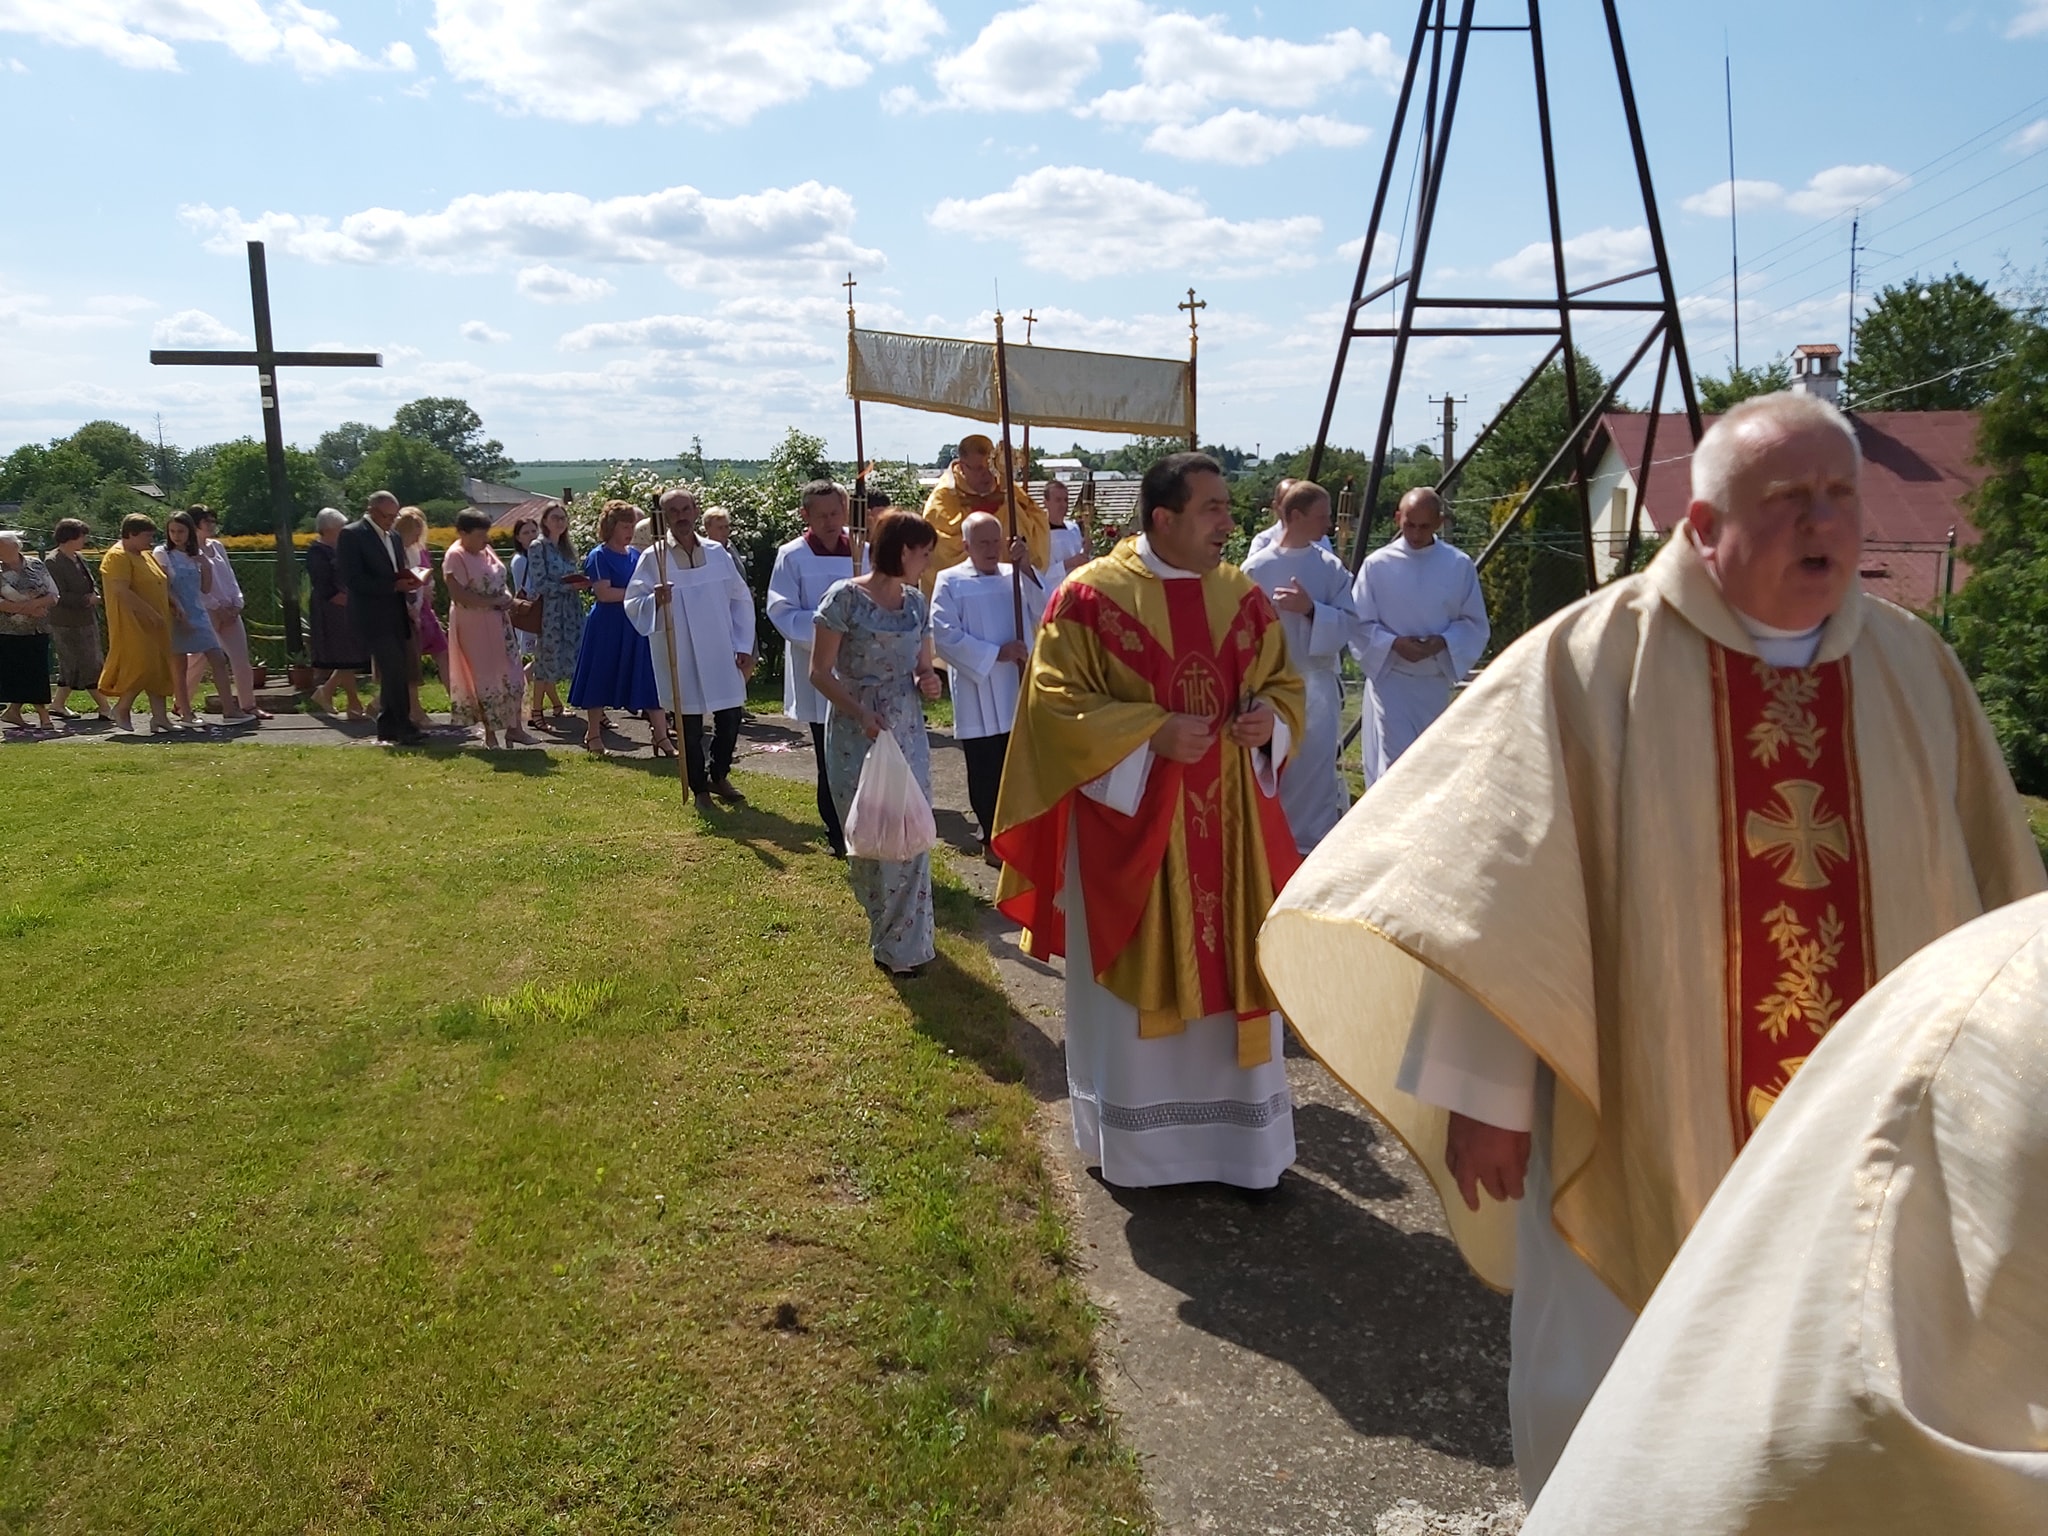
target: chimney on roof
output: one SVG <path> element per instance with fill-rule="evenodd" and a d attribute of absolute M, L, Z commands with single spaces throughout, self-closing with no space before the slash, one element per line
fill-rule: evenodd
<path fill-rule="evenodd" d="M 1841 349 L 1831 344 L 1804 344 L 1795 348 L 1792 354 L 1792 377 L 1788 388 L 1793 392 L 1814 395 L 1833 405 L 1839 405 Z"/>

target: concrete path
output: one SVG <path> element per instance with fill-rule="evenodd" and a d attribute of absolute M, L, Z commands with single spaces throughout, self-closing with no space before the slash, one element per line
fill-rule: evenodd
<path fill-rule="evenodd" d="M 1213 1185 L 1161 1191 L 1116 1191 L 1084 1168 L 1073 1148 L 1062 1053 L 1062 974 L 1021 954 L 1015 928 L 991 911 L 984 918 L 986 938 L 1014 1012 L 1014 1036 L 1055 1166 L 1071 1190 L 1087 1288 L 1102 1314 L 1107 1395 L 1146 1468 L 1151 1496 L 1167 1536 L 1220 1533 L 1512 1536 L 1522 1524 L 1505 1415 L 1508 1303 L 1475 1282 L 1456 1255 L 1424 1176 L 1396 1141 L 1312 1060 L 1289 1052 L 1299 1154 L 1276 1199 L 1259 1205 Z M 374 745 L 371 724 L 283 713 L 263 725 L 133 739 L 83 727 L 76 738 L 118 745 L 205 739 L 241 745 Z M 961 755 L 950 735 L 933 733 L 933 787 L 941 836 L 963 855 L 951 861 L 968 885 L 992 898 L 995 875 L 976 858 Z M 750 717 L 741 738 L 740 768 L 808 782 L 813 772 L 807 733 L 776 717 Z M 614 750 L 646 753 L 645 725 L 615 716 Z M 532 750 L 581 750 L 582 722 L 572 718 Z M 442 726 L 434 735 L 452 748 L 462 737 Z"/>

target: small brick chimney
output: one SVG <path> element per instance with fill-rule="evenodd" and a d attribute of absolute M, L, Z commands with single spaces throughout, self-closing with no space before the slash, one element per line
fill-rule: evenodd
<path fill-rule="evenodd" d="M 1830 344 L 1804 344 L 1795 348 L 1792 354 L 1792 377 L 1788 388 L 1793 392 L 1815 395 L 1831 404 L 1839 404 L 1841 348 Z"/>

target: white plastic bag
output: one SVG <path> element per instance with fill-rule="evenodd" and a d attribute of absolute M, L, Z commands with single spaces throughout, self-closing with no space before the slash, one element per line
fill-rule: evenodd
<path fill-rule="evenodd" d="M 930 850 L 937 840 L 933 811 L 892 733 L 885 730 L 870 744 L 843 831 L 850 856 L 889 862 L 904 862 Z"/>

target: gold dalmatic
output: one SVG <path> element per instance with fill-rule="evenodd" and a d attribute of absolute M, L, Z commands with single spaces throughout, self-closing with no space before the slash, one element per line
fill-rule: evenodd
<path fill-rule="evenodd" d="M 1868 867 L 1851 714 L 1851 682 L 1846 659 L 1808 668 L 1781 668 L 1710 643 L 1719 763 L 1727 965 L 1727 1032 L 1730 1106 L 1737 1149 L 1747 1141 L 1827 1029 L 1874 983 Z"/>

